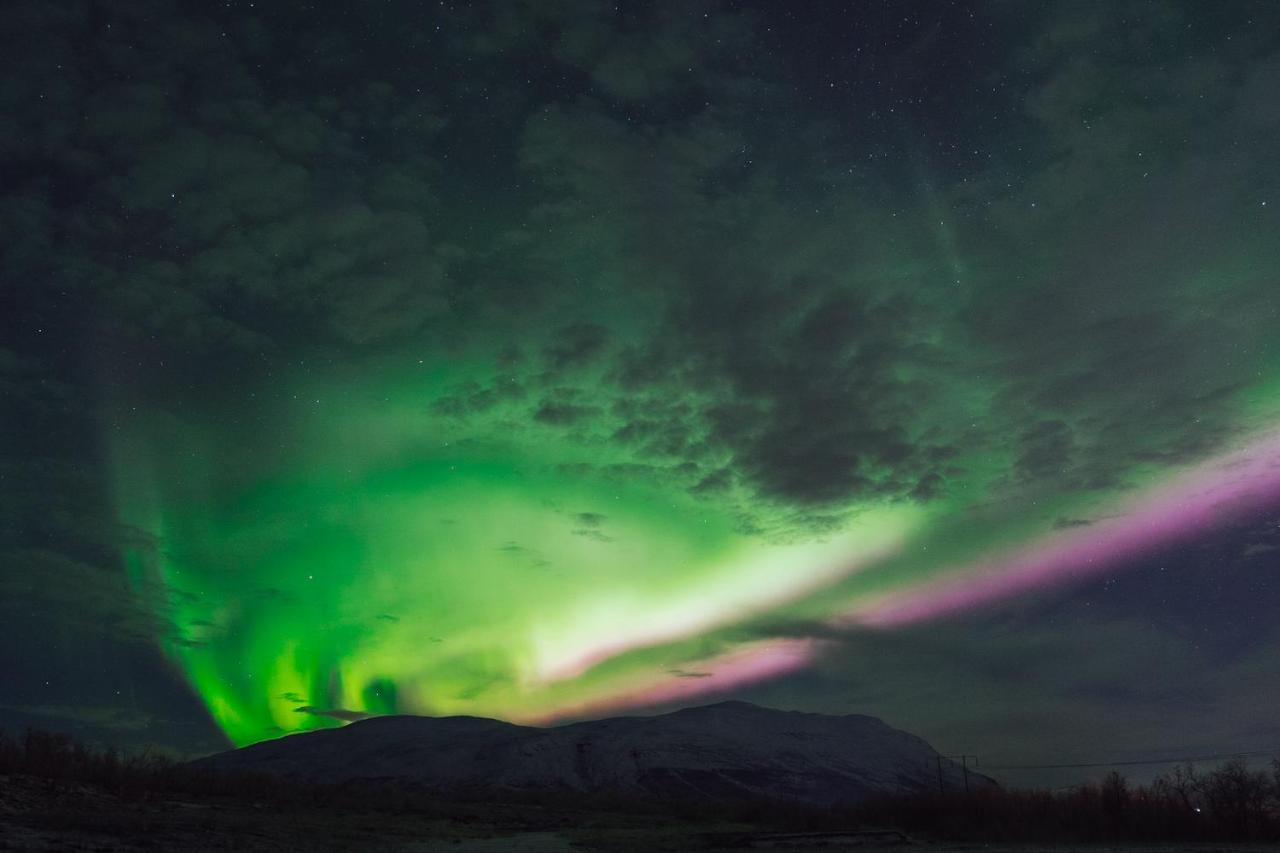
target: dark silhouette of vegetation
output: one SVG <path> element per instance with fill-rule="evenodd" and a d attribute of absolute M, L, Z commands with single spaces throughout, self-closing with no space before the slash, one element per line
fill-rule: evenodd
<path fill-rule="evenodd" d="M 314 784 L 260 772 L 232 771 L 188 762 L 153 752 L 124 754 L 114 749 L 95 749 L 62 734 L 30 729 L 16 739 L 0 731 L 0 775 L 17 774 L 45 779 L 52 785 L 88 785 L 127 800 L 156 800 L 166 798 L 225 799 L 251 804 L 304 808 L 323 807 L 459 818 L 458 808 L 424 791 L 394 781 L 328 784 Z"/>
<path fill-rule="evenodd" d="M 873 798 L 856 810 L 862 823 L 893 826 L 916 834 L 952 840 L 1053 842 L 1184 841 L 1280 841 L 1280 761 L 1273 762 L 1270 771 L 1251 770 L 1245 760 L 1237 757 L 1202 775 L 1191 765 L 1179 766 L 1145 786 L 1132 786 L 1121 774 L 1112 772 L 1100 782 L 1058 792 L 989 788 L 966 795 L 923 794 L 918 796 Z"/>
<path fill-rule="evenodd" d="M 504 815 L 503 821 L 515 825 L 531 820 L 537 826 L 548 820 L 542 812 L 567 813 L 609 812 L 675 815 L 665 802 L 609 794 L 589 795 L 561 790 L 468 789 L 442 793 L 398 779 L 316 783 L 265 773 L 229 770 L 204 763 L 191 763 L 153 752 L 123 754 L 116 750 L 91 748 L 65 734 L 29 729 L 16 739 L 0 731 L 0 793 L 7 775 L 22 775 L 47 780 L 52 794 L 59 787 L 90 786 L 127 800 L 158 800 L 166 798 L 225 799 L 245 804 L 304 809 L 316 808 L 414 815 L 466 823 L 495 817 L 491 805 L 507 805 L 524 810 Z M 684 803 L 688 819 L 704 818 L 694 804 Z"/>
<path fill-rule="evenodd" d="M 123 798 L 152 799 L 180 796 L 227 798 L 243 802 L 416 814 L 469 821 L 468 804 L 498 802 L 578 815 L 607 812 L 658 815 L 689 821 L 730 821 L 791 830 L 830 831 L 873 828 L 895 829 L 919 838 L 976 842 L 1280 841 L 1280 759 L 1267 770 L 1253 769 L 1240 757 L 1202 774 L 1189 764 L 1176 767 L 1146 786 L 1136 786 L 1114 771 L 1099 782 L 1061 791 L 1006 789 L 994 786 L 953 793 L 925 792 L 917 794 L 873 797 L 856 806 L 821 809 L 791 803 L 745 799 L 712 803 L 685 796 L 669 798 L 584 793 L 561 790 L 452 792 L 449 797 L 396 780 L 314 785 L 266 774 L 225 771 L 149 753 L 127 755 L 88 747 L 65 735 L 32 730 L 15 739 L 0 733 L 0 775 L 19 774 L 61 783 L 95 786 Z"/>
<path fill-rule="evenodd" d="M 296 798 L 295 786 L 284 784 L 279 779 L 258 774 L 234 773 L 218 773 L 194 767 L 170 757 L 152 752 L 123 754 L 114 749 L 98 749 L 87 746 L 64 734 L 30 729 L 16 739 L 0 731 L 0 774 L 22 774 L 54 781 L 65 781 L 95 786 L 123 797 L 143 797 L 160 793 L 175 794 L 183 793 L 265 799 Z"/>

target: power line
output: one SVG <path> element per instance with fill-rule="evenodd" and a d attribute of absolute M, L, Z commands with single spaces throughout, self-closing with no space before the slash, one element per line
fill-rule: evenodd
<path fill-rule="evenodd" d="M 1029 765 L 986 765 L 985 770 L 1031 770 L 1054 769 L 1072 769 L 1186 763 L 1192 763 L 1253 756 L 1273 756 L 1280 755 L 1280 750 L 1254 750 L 1208 755 L 1176 757 L 1159 759 L 1077 763 Z"/>

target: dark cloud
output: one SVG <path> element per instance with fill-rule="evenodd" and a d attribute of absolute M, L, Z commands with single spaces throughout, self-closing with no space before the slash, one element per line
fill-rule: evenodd
<path fill-rule="evenodd" d="M 367 712 L 338 708 L 318 708 L 306 705 L 294 709 L 295 713 L 305 714 L 315 716 L 327 717 L 344 722 L 353 722 L 365 719 L 375 715 Z"/>
<path fill-rule="evenodd" d="M 4 137 L 5 154 L 13 163 L 40 164 L 38 181 L 26 168 L 6 172 L 6 215 L 44 249 L 38 254 L 8 246 L 3 258 L 7 274 L 23 273 L 28 288 L 34 273 L 104 319 L 98 331 L 122 343 L 186 360 L 211 353 L 280 353 L 279 320 L 289 316 L 296 331 L 323 336 L 338 345 L 376 343 L 411 333 L 448 313 L 447 268 L 458 253 L 443 244 L 432 225 L 438 167 L 420 145 L 442 126 L 430 103 L 397 95 L 386 82 L 350 82 L 340 99 L 315 94 L 269 95 L 243 36 L 205 15 L 176 16 L 150 3 L 98 15 L 75 3 L 78 14 L 34 13 L 33 40 L 12 47 L 35 75 L 24 78 L 38 91 L 60 93 L 32 104 L 26 86 L 5 88 L 0 96 L 19 119 L 18 132 Z M 24 299 L 24 314 L 55 303 L 47 297 Z M 367 154 L 369 145 L 379 149 L 378 164 L 352 170 Z M 340 111 L 341 100 L 361 103 L 361 114 Z"/>
<path fill-rule="evenodd" d="M 976 294 L 972 327 L 1008 359 L 1009 394 L 1000 415 L 1034 425 L 1055 420 L 1072 433 L 1076 460 L 1065 473 L 1085 488 L 1113 482 L 1135 459 L 1177 463 L 1202 456 L 1230 436 L 1240 382 L 1250 368 L 1275 359 L 1267 331 L 1275 309 L 1259 271 L 1220 262 L 1231 254 L 1257 257 L 1258 243 L 1245 250 L 1239 228 L 1262 212 L 1251 186 L 1274 179 L 1273 165 L 1253 158 L 1222 158 L 1214 151 L 1222 138 L 1256 139 L 1256 126 L 1240 110 L 1240 79 L 1269 67 L 1271 48 L 1246 38 L 1221 53 L 1213 47 L 1228 21 L 1185 3 L 1165 6 L 1157 13 L 1128 17 L 1137 7 L 1090 4 L 1040 20 L 1038 38 L 1029 42 L 1024 61 L 1041 75 L 1027 94 L 1028 115 L 1044 154 L 1017 165 L 1018 188 L 994 204 L 996 223 L 1009 240 L 1002 266 L 1012 268 L 1006 282 Z M 1233 282 L 1225 289 L 1206 282 L 1224 274 Z"/>
<path fill-rule="evenodd" d="M 1071 429 L 1061 421 L 1042 421 L 1029 428 L 1020 438 L 1020 451 L 1014 467 L 1018 477 L 1028 480 L 1039 481 L 1062 478 L 1073 463 L 1074 441 Z"/>
<path fill-rule="evenodd" d="M 711 425 L 711 440 L 728 448 L 741 475 L 770 497 L 804 503 L 821 503 L 875 496 L 900 496 L 916 489 L 926 477 L 941 478 L 941 464 L 953 450 L 920 437 L 910 401 L 928 394 L 921 380 L 903 381 L 900 375 L 923 368 L 937 356 L 916 333 L 925 326 L 922 309 L 906 300 L 871 301 L 837 290 L 833 283 L 801 281 L 762 283 L 759 290 L 705 295 L 706 303 L 690 305 L 677 320 L 695 348 L 701 346 L 700 369 L 725 377 L 734 389 L 733 403 L 715 403 L 704 412 Z"/>
<path fill-rule="evenodd" d="M 1242 557 L 1247 558 L 1257 557 L 1269 554 L 1280 549 L 1280 542 L 1249 542 L 1245 547 L 1241 555 Z"/>
<path fill-rule="evenodd" d="M 442 414 L 462 418 L 484 413 L 501 404 L 523 399 L 527 392 L 517 378 L 511 375 L 498 375 L 491 384 L 483 385 L 472 380 L 456 386 L 446 395 L 435 401 L 433 410 Z"/>
<path fill-rule="evenodd" d="M 545 401 L 534 412 L 533 416 L 536 421 L 553 426 L 572 426 L 589 420 L 599 411 L 596 407 L 574 403 Z"/>
<path fill-rule="evenodd" d="M 0 609 L 6 612 L 11 624 L 37 616 L 69 626 L 95 629 L 115 642 L 148 643 L 159 635 L 181 640 L 183 636 L 169 619 L 169 608 L 175 592 L 152 584 L 134 586 L 112 566 L 78 561 L 52 550 L 14 550 L 3 552 L 4 571 L 0 575 Z"/>
<path fill-rule="evenodd" d="M 657 100 L 719 90 L 723 78 L 748 63 L 758 18 L 750 12 L 724 10 L 719 4 L 704 2 L 659 2 L 625 8 L 572 0 L 568 2 L 481 4 L 483 26 L 471 44 L 484 56 L 533 53 L 543 60 L 552 59 L 587 77 L 592 91 L 623 103 Z"/>
<path fill-rule="evenodd" d="M 696 494 L 714 493 L 726 491 L 733 483 L 733 477 L 731 471 L 727 468 L 722 468 L 706 475 L 693 486 L 692 491 Z"/>
<path fill-rule="evenodd" d="M 546 347 L 545 356 L 549 366 L 554 371 L 558 371 L 585 366 L 599 357 L 605 349 L 609 339 L 609 331 L 599 324 L 580 323 L 563 327 L 553 335 L 553 342 Z"/>

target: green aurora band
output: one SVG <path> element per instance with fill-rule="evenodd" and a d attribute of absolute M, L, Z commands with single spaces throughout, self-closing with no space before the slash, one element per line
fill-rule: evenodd
<path fill-rule="evenodd" d="M 474 714 L 535 723 L 721 691 L 803 665 L 822 646 L 788 634 L 787 624 L 857 624 L 861 610 L 966 570 L 980 577 L 988 560 L 1052 536 L 1063 518 L 1104 518 L 1135 492 L 1171 479 L 1207 453 L 1173 461 L 1133 452 L 1104 487 L 1063 489 L 1020 486 L 1010 480 L 1020 449 L 995 432 L 952 461 L 946 493 L 924 503 L 895 497 L 837 503 L 817 528 L 797 518 L 794 503 L 765 500 L 743 483 L 706 495 L 696 488 L 702 472 L 613 440 L 628 420 L 615 412 L 618 392 L 597 372 L 556 379 L 574 391 L 567 404 L 593 413 L 581 421 L 531 417 L 528 399 L 500 388 L 544 385 L 536 365 L 502 368 L 496 331 L 466 358 L 442 347 L 285 377 L 274 403 L 233 400 L 234 423 L 205 414 L 181 420 L 170 412 L 121 410 L 109 439 L 120 520 L 144 535 L 125 557 L 138 594 L 154 604 L 165 654 L 179 666 L 226 735 L 237 745 L 381 713 Z M 1280 373 L 1259 359 L 1270 350 L 1260 347 L 1249 381 L 1215 404 L 1232 438 L 1211 448 L 1224 453 L 1277 423 Z M 1001 388 L 995 381 L 945 370 L 919 420 L 958 433 L 957 424 L 982 418 Z M 1266 253 L 1254 252 L 1248 265 L 1228 259 L 1184 274 L 1178 286 L 1187 302 L 1211 304 L 1217 291 L 1255 292 Z M 942 256 L 934 263 L 886 259 L 873 269 L 890 294 L 955 266 Z M 645 313 L 620 296 L 602 301 L 605 322 L 633 339 Z M 673 384 L 646 391 L 695 411 L 714 402 L 711 392 Z M 926 332 L 949 352 L 971 346 L 943 339 L 953 325 Z M 485 396 L 485 406 L 458 413 L 467 396 Z M 1245 329 L 1254 338 L 1267 323 L 1264 316 Z M 1163 437 L 1136 435 L 1136 448 Z"/>
<path fill-rule="evenodd" d="M 228 736 L 239 745 L 281 732 L 330 725 L 358 713 L 470 713 L 529 720 L 551 718 L 559 709 L 642 686 L 708 653 L 700 635 L 799 598 L 900 547 L 921 516 L 913 505 L 867 507 L 847 529 L 820 542 L 763 543 L 741 533 L 731 513 L 676 489 L 600 475 L 567 475 L 560 463 L 573 452 L 565 443 L 530 447 L 491 438 L 459 441 L 446 420 L 412 423 L 411 434 L 441 436 L 430 450 L 416 439 L 404 447 L 387 446 L 357 463 L 346 446 L 350 423 L 309 450 L 301 469 L 253 481 L 224 494 L 190 465 L 205 455 L 194 448 L 150 459 L 140 437 L 119 447 L 121 504 L 127 524 L 154 534 L 154 542 L 131 551 L 129 561 L 138 589 L 161 590 L 162 607 L 180 632 L 164 641 Z M 638 647 L 651 650 L 619 667 L 608 660 Z M 150 435 L 152 445 L 174 449 L 178 437 Z M 163 459 L 176 460 L 182 471 L 162 471 Z"/>
<path fill-rule="evenodd" d="M 374 394 L 367 384 L 327 393 L 345 403 L 328 416 L 313 387 L 300 391 L 290 414 L 275 413 L 277 433 L 307 437 L 301 446 L 264 450 L 252 441 L 239 448 L 168 419 L 135 420 L 115 432 L 118 501 L 124 523 L 148 534 L 125 556 L 136 587 L 176 630 L 161 643 L 205 701 L 216 722 L 236 745 L 382 713 L 475 714 L 531 722 L 720 690 L 804 665 L 816 648 L 785 635 L 763 639 L 746 627 L 763 620 L 841 620 L 878 601 L 948 577 L 956 565 L 1027 543 L 1053 533 L 1051 520 L 1066 514 L 1105 513 L 1128 489 L 1063 498 L 1035 511 L 966 507 L 965 488 L 929 506 L 890 501 L 849 506 L 841 528 L 810 536 L 769 535 L 744 527 L 731 502 L 699 499 L 679 480 L 636 476 L 619 454 L 616 465 L 574 466 L 587 455 L 599 464 L 604 447 L 583 447 L 554 429 L 513 430 L 500 414 L 470 432 L 432 406 L 450 384 L 399 376 Z M 989 494 L 1003 459 L 970 460 L 970 494 Z M 1159 483 L 1176 469 L 1148 464 L 1129 471 L 1128 484 Z M 1270 406 L 1241 407 L 1241 423 L 1268 421 Z M 1260 385 L 1244 401 L 1269 396 Z M 227 466 L 201 470 L 214 457 Z"/>

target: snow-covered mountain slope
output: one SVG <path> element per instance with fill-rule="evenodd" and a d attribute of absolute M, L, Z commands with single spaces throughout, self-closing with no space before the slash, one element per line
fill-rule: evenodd
<path fill-rule="evenodd" d="M 924 740 L 865 715 L 836 716 L 774 710 L 740 702 L 725 702 L 652 717 L 620 717 L 546 728 L 524 727 L 486 718 L 389 716 L 369 719 L 340 728 L 292 735 L 201 760 L 225 769 L 264 771 L 323 783 L 365 779 L 400 779 L 447 793 L 493 790 L 575 791 L 628 796 L 790 801 L 817 805 L 856 801 L 870 794 L 930 790 L 939 787 L 939 757 Z M 943 785 L 957 791 L 964 785 L 961 768 L 942 758 Z M 970 785 L 992 784 L 988 779 L 970 771 Z"/>

